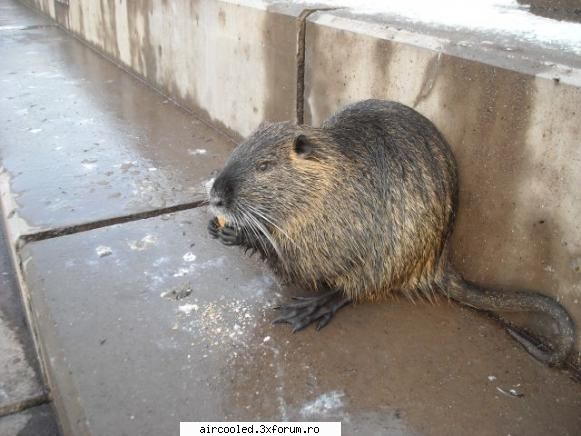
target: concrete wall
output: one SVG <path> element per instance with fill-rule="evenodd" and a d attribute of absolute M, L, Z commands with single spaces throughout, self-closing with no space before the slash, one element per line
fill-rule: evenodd
<path fill-rule="evenodd" d="M 318 125 L 336 109 L 348 103 L 371 97 L 397 100 L 413 107 L 435 122 L 453 147 L 460 169 L 460 208 L 452 245 L 453 263 L 470 280 L 497 287 L 537 289 L 557 297 L 569 310 L 581 327 L 581 88 L 575 85 L 577 77 L 572 73 L 555 81 L 549 73 L 532 74 L 515 70 L 522 66 L 513 60 L 513 70 L 447 53 L 445 43 L 435 38 L 414 36 L 370 24 L 362 27 L 361 22 L 330 13 L 316 13 L 309 18 L 306 29 L 305 122 Z M 581 349 L 581 334 L 578 343 Z"/>
<path fill-rule="evenodd" d="M 32 7 L 37 9 L 54 19 L 56 19 L 55 4 L 55 0 L 24 0 L 23 3 L 25 3 Z"/>
<path fill-rule="evenodd" d="M 315 12 L 307 18 L 305 47 L 304 106 L 305 122 L 316 125 L 345 103 L 371 97 L 397 100 L 416 108 L 435 122 L 453 146 L 461 171 L 461 204 L 452 246 L 454 264 L 467 278 L 487 285 L 538 289 L 557 297 L 572 313 L 581 329 L 581 112 L 581 65 L 565 66 L 546 61 L 546 52 L 516 54 L 465 47 L 453 38 L 408 32 L 372 19 L 353 17 L 341 11 Z M 83 39 L 159 89 L 235 137 L 247 136 L 262 120 L 296 120 L 296 88 L 303 83 L 297 75 L 301 9 L 291 6 L 267 6 L 259 1 L 177 0 L 172 1 L 70 0 L 68 7 L 50 0 L 27 0 Z M 541 329 L 549 325 L 534 317 L 528 320 Z"/>
<path fill-rule="evenodd" d="M 301 11 L 291 7 L 267 8 L 259 2 L 240 2 L 199 0 L 145 1 L 117 0 L 69 0 L 68 8 L 56 3 L 52 0 L 27 0 L 37 8 L 57 19 L 60 24 L 185 106 L 218 126 L 235 137 L 247 135 L 264 120 L 286 120 L 295 118 L 296 90 L 297 15 Z"/>

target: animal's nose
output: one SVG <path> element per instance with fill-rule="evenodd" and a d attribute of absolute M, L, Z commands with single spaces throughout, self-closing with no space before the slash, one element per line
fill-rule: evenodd
<path fill-rule="evenodd" d="M 223 207 L 224 205 L 224 201 L 220 198 L 218 198 L 214 197 L 210 199 L 210 205 L 216 207 Z"/>
<path fill-rule="evenodd" d="M 235 193 L 234 184 L 230 174 L 231 170 L 228 166 L 216 179 L 213 184 L 210 194 L 210 205 L 217 207 L 222 207 L 227 208 L 231 206 Z"/>

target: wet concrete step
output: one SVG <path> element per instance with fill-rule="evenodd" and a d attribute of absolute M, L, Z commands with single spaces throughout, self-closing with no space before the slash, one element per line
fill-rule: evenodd
<path fill-rule="evenodd" d="M 57 423 L 52 408 L 48 405 L 43 405 L 37 407 L 31 408 L 16 414 L 0 417 L 0 435 L 7 436 L 56 436 L 60 435 Z"/>
<path fill-rule="evenodd" d="M 15 14 L 12 21 L 5 18 L 3 22 L 15 24 L 0 32 L 0 104 L 0 126 L 1 156 L 0 179 L 3 206 L 11 242 L 20 234 L 36 232 L 116 217 L 194 201 L 204 189 L 202 183 L 214 169 L 219 168 L 234 145 L 229 139 L 196 119 L 56 27 L 29 27 L 20 25 L 33 21 L 21 18 L 23 7 L 14 8 L 14 2 L 2 2 L 2 13 Z"/>
<path fill-rule="evenodd" d="M 261 263 L 244 257 L 238 249 L 225 247 L 206 236 L 207 211 L 197 209 L 28 244 L 23 249 L 24 273 L 58 410 L 67 434 L 113 434 L 146 435 L 175 434 L 181 420 L 342 420 L 345 434 L 465 434 L 478 427 L 478 434 L 575 435 L 581 425 L 581 386 L 560 372 L 543 367 L 521 349 L 489 319 L 445 301 L 433 305 L 396 301 L 345 309 L 321 333 L 310 329 L 293 335 L 288 326 L 271 326 L 275 312 L 269 307 L 293 293 L 280 287 Z M 183 298 L 175 300 L 171 291 L 177 291 Z M 520 396 L 511 396 L 511 388 Z"/>
<path fill-rule="evenodd" d="M 28 329 L 16 278 L 10 259 L 10 254 L 4 236 L 3 228 L 0 228 L 0 416 L 14 413 L 33 405 L 42 403 L 47 401 L 48 397 L 39 369 L 32 339 Z M 0 435 L 4 433 L 0 429 Z"/>
<path fill-rule="evenodd" d="M 0 32 L 10 31 L 35 26 L 54 26 L 57 24 L 52 20 L 31 9 L 24 7 L 19 3 L 15 1 L 2 1 L 0 4 Z"/>

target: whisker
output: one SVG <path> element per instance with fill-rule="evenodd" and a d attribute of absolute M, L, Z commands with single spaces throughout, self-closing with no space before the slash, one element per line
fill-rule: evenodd
<path fill-rule="evenodd" d="M 244 211 L 240 211 L 240 213 L 247 227 L 254 235 L 260 246 L 261 246 L 265 256 L 267 252 L 267 248 L 264 243 L 263 239 L 260 235 L 260 233 L 253 222 L 248 215 L 248 213 Z"/>
<path fill-rule="evenodd" d="M 273 226 L 281 233 L 292 243 L 296 246 L 296 244 L 292 238 L 282 229 L 276 224 L 273 222 L 271 218 L 267 216 L 264 212 L 257 208 L 249 205 L 246 207 Z"/>
<path fill-rule="evenodd" d="M 252 220 L 257 229 L 264 235 L 275 251 L 282 262 L 285 263 L 285 260 L 276 242 L 263 224 L 253 215 L 251 210 L 249 209 L 247 214 L 248 218 Z"/>

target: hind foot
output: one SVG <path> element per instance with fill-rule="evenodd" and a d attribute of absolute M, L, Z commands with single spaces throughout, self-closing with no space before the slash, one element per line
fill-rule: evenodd
<path fill-rule="evenodd" d="M 344 295 L 341 291 L 335 290 L 321 295 L 310 297 L 293 297 L 294 302 L 282 305 L 275 309 L 282 311 L 282 315 L 274 320 L 272 324 L 283 323 L 287 323 L 293 326 L 293 333 L 301 330 L 313 323 L 317 322 L 316 330 L 320 330 L 328 324 L 338 310 L 352 302 L 352 300 Z"/>

